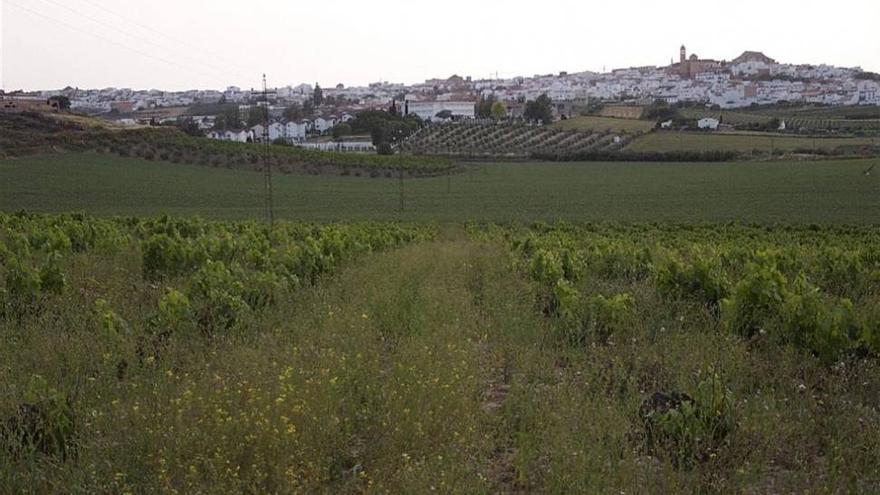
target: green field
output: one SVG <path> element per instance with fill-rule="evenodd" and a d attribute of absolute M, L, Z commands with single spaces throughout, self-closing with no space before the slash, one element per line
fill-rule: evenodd
<path fill-rule="evenodd" d="M 470 165 L 465 173 L 447 177 L 404 181 L 404 213 L 400 213 L 400 183 L 396 179 L 275 174 L 275 202 L 278 218 L 312 221 L 395 219 L 455 222 L 469 220 L 502 221 L 568 220 L 575 221 L 652 221 L 697 222 L 738 220 L 750 222 L 825 222 L 876 223 L 880 217 L 880 173 L 863 173 L 878 160 L 793 162 L 683 163 L 511 163 Z M 263 214 L 263 175 L 258 172 L 208 168 L 102 155 L 67 154 L 0 161 L 0 211 L 58 211 L 81 210 L 102 215 L 151 215 L 163 213 L 230 219 L 261 218 Z"/>
<path fill-rule="evenodd" d="M 825 119 L 837 119 L 841 120 L 850 119 L 880 119 L 880 110 L 877 106 L 865 105 L 857 106 L 812 106 L 790 107 L 786 106 L 780 107 L 771 107 L 752 109 L 746 110 L 752 113 L 778 117 L 781 118 L 791 118 L 795 117 Z"/>
<path fill-rule="evenodd" d="M 655 122 L 642 120 L 614 118 L 597 116 L 579 116 L 557 122 L 553 124 L 554 127 L 562 129 L 601 132 L 614 132 L 632 134 L 639 134 L 650 131 L 655 125 Z"/>
<path fill-rule="evenodd" d="M 384 224 L 308 225 L 279 222 L 271 232 L 256 222 L 208 222 L 191 218 L 95 218 L 78 214 L 53 216 L 0 214 L 0 481 L 0 491 L 12 494 L 77 493 L 341 494 L 506 493 L 838 493 L 874 495 L 880 491 L 880 281 L 876 227 L 791 227 L 628 225 L 538 225 L 533 228 L 449 225 L 442 227 Z"/>
<path fill-rule="evenodd" d="M 454 176 L 402 180 L 394 178 L 275 174 L 276 222 L 271 230 L 263 220 L 263 173 L 233 168 L 195 166 L 98 154 L 69 153 L 0 160 L 0 384 L 0 493 L 326 493 L 330 494 L 415 493 L 748 493 L 880 493 L 880 178 L 880 160 L 850 160 L 707 163 L 470 163 Z"/>
<path fill-rule="evenodd" d="M 710 110 L 698 108 L 688 107 L 677 110 L 679 114 L 686 119 L 698 120 L 707 117 L 722 119 L 725 124 L 735 125 L 762 124 L 766 124 L 771 121 L 774 117 L 770 115 L 758 114 L 740 110 Z"/>
<path fill-rule="evenodd" d="M 819 138 L 760 134 L 692 132 L 655 132 L 639 138 L 630 145 L 626 150 L 639 152 L 708 151 L 730 151 L 746 153 L 757 151 L 767 154 L 777 151 L 812 150 L 817 149 L 831 150 L 840 146 L 873 145 L 880 144 L 880 138 Z"/>
<path fill-rule="evenodd" d="M 757 109 L 713 110 L 687 107 L 677 110 L 681 116 L 688 119 L 698 120 L 707 116 L 721 120 L 726 124 L 735 126 L 766 125 L 774 119 L 786 122 L 787 131 L 820 132 L 855 132 L 864 131 L 871 132 L 880 129 L 880 119 L 846 119 L 846 115 L 859 115 L 859 109 L 790 109 L 766 110 Z M 861 112 L 862 115 L 871 116 L 877 115 L 877 110 L 871 110 L 868 106 L 869 112 Z"/>

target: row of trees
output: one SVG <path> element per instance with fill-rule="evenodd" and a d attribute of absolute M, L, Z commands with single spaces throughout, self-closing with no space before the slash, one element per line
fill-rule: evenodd
<path fill-rule="evenodd" d="M 525 105 L 523 116 L 525 120 L 533 122 L 539 122 L 545 124 L 552 123 L 554 119 L 552 101 L 546 94 L 543 94 L 533 101 L 522 101 Z M 508 109 L 506 103 L 498 99 L 493 95 L 481 96 L 476 106 L 475 113 L 478 118 L 484 119 L 505 120 L 508 116 Z"/>
<path fill-rule="evenodd" d="M 358 134 L 370 134 L 374 145 L 380 153 L 390 153 L 393 145 L 397 144 L 415 132 L 424 125 L 422 121 L 417 115 L 400 116 L 395 104 L 388 111 L 365 111 L 358 114 L 350 125 L 351 132 Z"/>
<path fill-rule="evenodd" d="M 485 119 L 503 120 L 507 118 L 507 106 L 505 102 L 498 100 L 494 95 L 490 95 L 487 97 L 481 97 L 476 107 L 476 115 L 478 118 Z"/>

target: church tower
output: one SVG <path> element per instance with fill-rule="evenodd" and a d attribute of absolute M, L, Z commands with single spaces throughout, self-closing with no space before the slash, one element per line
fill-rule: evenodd
<path fill-rule="evenodd" d="M 686 48 L 683 44 L 680 49 L 680 61 L 683 65 L 687 60 L 687 52 Z"/>

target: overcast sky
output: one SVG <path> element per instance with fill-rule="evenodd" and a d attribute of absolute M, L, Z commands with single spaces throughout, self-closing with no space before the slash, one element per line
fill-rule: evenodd
<path fill-rule="evenodd" d="M 261 73 L 268 73 L 270 87 L 307 83 L 359 85 L 380 80 L 409 83 L 456 74 L 481 78 L 497 73 L 502 77 L 668 64 L 684 42 L 690 51 L 706 58 L 732 59 L 745 50 L 758 50 L 782 62 L 858 66 L 880 72 L 880 0 L 733 0 L 725 3 L 700 0 L 636 1 L 576 0 L 249 0 L 2 0 L 2 47 L 2 89 L 51 89 L 65 86 L 155 88 L 174 90 L 196 88 L 259 87 Z"/>

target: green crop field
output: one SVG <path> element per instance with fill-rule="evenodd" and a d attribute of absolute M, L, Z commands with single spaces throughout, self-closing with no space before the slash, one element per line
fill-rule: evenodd
<path fill-rule="evenodd" d="M 684 118 L 696 120 L 706 117 L 711 117 L 721 120 L 726 124 L 736 126 L 765 125 L 775 119 L 785 122 L 788 131 L 814 132 L 872 132 L 880 129 L 880 119 L 846 119 L 840 115 L 859 115 L 856 111 L 838 110 L 840 114 L 835 114 L 833 109 L 812 110 L 780 109 L 772 111 L 751 110 L 712 110 L 696 108 L 684 108 L 679 110 L 679 114 Z M 876 113 L 863 113 L 862 115 L 872 116 Z"/>
<path fill-rule="evenodd" d="M 601 132 L 613 132 L 633 134 L 638 134 L 650 131 L 655 126 L 655 122 L 643 120 L 614 118 L 597 116 L 580 116 L 557 122 L 553 124 L 554 127 L 562 129 Z"/>
<path fill-rule="evenodd" d="M 789 106 L 748 109 L 749 112 L 782 118 L 800 117 L 805 118 L 836 119 L 880 119 L 880 108 L 872 105 L 860 105 L 858 106 L 813 106 L 789 107 Z"/>
<path fill-rule="evenodd" d="M 244 168 L 188 165 L 105 154 L 67 153 L 0 160 L 0 438 L 0 493 L 415 493 L 880 493 L 880 160 L 754 161 L 723 163 L 463 163 L 458 174 L 432 178 L 372 177 L 357 168 L 347 175 L 275 174 L 276 222 L 264 223 L 264 175 Z"/>
<path fill-rule="evenodd" d="M 96 218 L 81 214 L 43 215 L 0 214 L 0 486 L 5 493 L 405 493 L 877 493 L 880 488 L 880 259 L 876 227 L 788 227 L 628 225 L 445 226 L 381 224 L 310 225 L 280 221 L 271 232 L 257 222 L 211 222 L 190 218 Z"/>
<path fill-rule="evenodd" d="M 274 181 L 275 206 L 280 218 L 310 221 L 365 220 L 394 220 L 457 222 L 468 220 L 501 221 L 569 220 L 576 221 L 658 221 L 691 222 L 740 220 L 750 222 L 825 222 L 874 223 L 880 219 L 880 173 L 864 174 L 878 160 L 852 160 L 848 161 L 700 163 L 484 163 L 469 165 L 464 173 L 446 177 L 404 180 L 404 213 L 400 214 L 400 184 L 397 179 L 275 174 Z M 263 175 L 258 172 L 201 167 L 92 154 L 65 154 L 0 161 L 0 210 L 57 212 L 80 210 L 102 215 L 153 215 L 162 213 L 230 219 L 262 218 L 263 212 Z"/>
<path fill-rule="evenodd" d="M 731 151 L 747 153 L 757 150 L 766 154 L 775 151 L 785 151 L 822 149 L 829 150 L 842 146 L 867 145 L 880 145 L 880 138 L 860 137 L 846 138 L 800 137 L 796 136 L 740 133 L 680 132 L 654 132 L 637 139 L 627 147 L 627 150 L 642 152 L 698 151 Z"/>
<path fill-rule="evenodd" d="M 732 125 L 765 124 L 772 120 L 773 116 L 769 115 L 750 113 L 746 111 L 736 110 L 712 110 L 688 107 L 678 110 L 681 116 L 688 119 L 698 120 L 707 117 L 722 119 L 724 123 Z"/>

